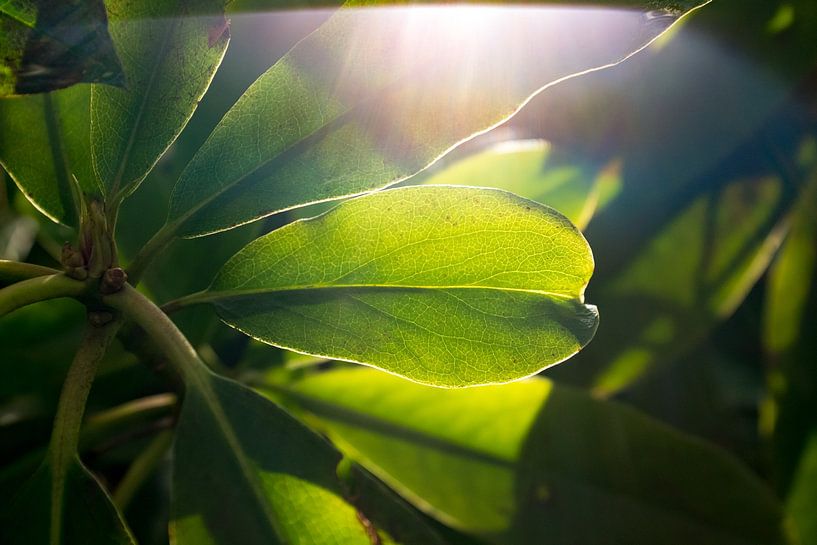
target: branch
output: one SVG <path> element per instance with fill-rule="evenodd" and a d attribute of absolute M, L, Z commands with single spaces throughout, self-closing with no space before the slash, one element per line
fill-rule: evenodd
<path fill-rule="evenodd" d="M 0 282 L 12 283 L 41 276 L 60 274 L 61 271 L 48 267 L 6 260 L 0 260 Z"/>
<path fill-rule="evenodd" d="M 84 337 L 66 377 L 59 401 L 48 453 L 52 473 L 51 490 L 51 523 L 52 541 L 54 541 L 54 532 L 59 532 L 62 526 L 65 482 L 68 471 L 78 453 L 79 434 L 87 400 L 98 366 L 121 324 L 118 318 L 100 326 L 93 325 L 94 321 L 90 313 Z"/>
<path fill-rule="evenodd" d="M 87 283 L 76 280 L 60 273 L 46 276 L 40 276 L 12 284 L 0 290 L 0 317 L 19 308 L 41 301 L 64 297 L 80 297 L 86 294 L 89 287 Z"/>

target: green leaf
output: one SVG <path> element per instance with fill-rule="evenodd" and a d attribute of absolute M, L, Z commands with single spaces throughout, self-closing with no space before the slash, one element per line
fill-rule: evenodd
<path fill-rule="evenodd" d="M 98 195 L 100 191 L 90 164 L 89 135 L 90 129 L 89 109 L 90 89 L 87 85 L 78 85 L 68 89 L 52 93 L 5 100 L 0 100 L 0 162 L 23 193 L 39 210 L 52 220 L 76 227 L 78 220 L 78 209 L 73 180 L 75 176 L 82 191 L 90 195 Z"/>
<path fill-rule="evenodd" d="M 370 532 L 377 531 L 381 543 L 442 544 L 441 540 L 420 519 L 381 487 L 365 481 L 369 478 L 358 471 L 351 476 L 355 490 L 362 495 L 354 499 L 346 498 L 343 484 L 336 471 L 342 456 L 323 439 L 267 400 L 239 384 L 208 374 L 198 374 L 199 380 L 189 382 L 175 442 L 175 469 L 171 532 L 177 545 L 229 544 L 260 545 L 307 543 L 317 545 L 350 544 L 373 545 Z M 374 526 L 378 520 L 395 516 L 386 527 Z M 396 528 L 404 533 L 389 534 Z"/>
<path fill-rule="evenodd" d="M 366 369 L 343 369 L 313 375 L 274 390 L 310 415 L 339 447 L 427 513 L 456 528 L 502 545 L 523 544 L 689 544 L 736 545 L 786 543 L 781 532 L 781 509 L 776 499 L 757 478 L 728 454 L 700 441 L 683 435 L 624 406 L 595 399 L 582 392 L 536 378 L 503 386 L 449 391 L 425 387 Z"/>
<path fill-rule="evenodd" d="M 134 540 L 108 494 L 93 475 L 84 467 L 78 458 L 74 456 L 73 463 L 66 468 L 63 482 L 56 483 L 50 462 L 44 463 L 19 492 L 9 509 L 2 518 L 0 533 L 3 543 L 10 545 L 50 544 L 55 545 L 136 545 Z M 54 530 L 52 509 L 53 501 L 61 502 L 62 519 L 58 530 Z M 55 489 L 59 495 L 53 496 Z"/>
<path fill-rule="evenodd" d="M 557 210 L 582 229 L 587 225 L 599 206 L 608 200 L 618 181 L 613 168 L 598 171 L 556 150 L 544 140 L 525 140 L 504 142 L 455 162 L 423 179 L 422 183 L 431 185 L 438 184 L 496 187 L 549 206 Z"/>
<path fill-rule="evenodd" d="M 225 53 L 229 39 L 229 26 L 223 14 L 224 0 L 182 0 L 171 2 L 163 0 L 114 0 L 107 2 L 111 34 L 122 57 L 128 84 L 126 89 L 97 86 L 93 88 L 91 103 L 91 137 L 94 167 L 109 195 L 127 194 L 134 190 L 184 128 L 210 83 Z M 188 12 L 200 9 L 214 10 L 215 14 L 210 16 L 189 17 Z"/>
<path fill-rule="evenodd" d="M 459 143 L 513 115 L 528 98 L 566 77 L 622 60 L 661 32 L 663 26 L 646 24 L 641 14 L 629 12 L 542 10 L 499 10 L 491 8 L 405 8 L 382 10 L 343 9 L 317 31 L 305 39 L 260 77 L 230 110 L 183 173 L 173 193 L 167 230 L 190 237 L 223 230 L 287 209 L 362 193 L 392 184 L 418 172 Z M 599 41 L 598 35 L 618 37 Z"/>
<path fill-rule="evenodd" d="M 346 202 L 316 218 L 294 222 L 249 244 L 226 263 L 207 291 L 193 298 L 214 302 L 221 317 L 229 324 L 264 342 L 305 353 L 367 364 L 427 384 L 455 387 L 504 382 L 531 375 L 576 353 L 594 336 L 598 318 L 595 307 L 583 305 L 583 293 L 594 267 L 590 246 L 568 220 L 552 209 L 499 190 L 441 186 L 415 186 L 380 192 Z"/>
<path fill-rule="evenodd" d="M 94 82 L 118 85 L 123 84 L 122 71 L 108 34 L 105 8 L 102 0 L 5 0 L 0 5 L 0 95 L 42 93 L 70 86 L 80 82 Z"/>

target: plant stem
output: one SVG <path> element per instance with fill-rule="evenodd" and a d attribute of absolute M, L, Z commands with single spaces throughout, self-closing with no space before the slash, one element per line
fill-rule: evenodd
<path fill-rule="evenodd" d="M 48 267 L 6 260 L 0 260 L 0 282 L 16 282 L 41 276 L 53 275 L 60 274 L 61 271 Z"/>
<path fill-rule="evenodd" d="M 103 297 L 103 303 L 119 311 L 128 318 L 132 320 L 144 330 L 177 371 L 186 380 L 199 378 L 202 372 L 210 372 L 201 360 L 195 350 L 183 334 L 163 311 L 148 299 L 128 284 L 122 290 L 114 294 Z"/>
<path fill-rule="evenodd" d="M 161 306 L 161 310 L 167 314 L 170 314 L 189 306 L 206 302 L 210 300 L 207 290 L 203 290 L 170 301 Z"/>
<path fill-rule="evenodd" d="M 12 284 L 0 290 L 0 317 L 16 309 L 41 301 L 64 297 L 80 297 L 88 291 L 88 284 L 71 278 L 61 273 L 45 276 L 40 276 Z"/>
<path fill-rule="evenodd" d="M 125 510 L 146 479 L 152 475 L 157 466 L 164 457 L 171 445 L 174 434 L 172 430 L 163 430 L 153 439 L 147 447 L 133 462 L 120 482 L 113 495 L 114 501 L 121 511 Z"/>
<path fill-rule="evenodd" d="M 52 472 L 51 505 L 51 521 L 52 543 L 58 543 L 62 525 L 62 515 L 64 487 L 68 469 L 76 457 L 79 440 L 79 434 L 86 403 L 98 366 L 121 324 L 118 318 L 104 325 L 98 327 L 88 322 L 82 342 L 77 351 L 64 383 L 58 405 L 48 454 Z"/>
<path fill-rule="evenodd" d="M 167 247 L 175 238 L 175 224 L 165 224 L 141 249 L 134 258 L 127 270 L 129 281 L 132 285 L 136 286 L 149 265 L 157 255 Z"/>

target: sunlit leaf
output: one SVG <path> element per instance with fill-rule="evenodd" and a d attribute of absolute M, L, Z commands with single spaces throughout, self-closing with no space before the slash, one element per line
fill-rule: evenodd
<path fill-rule="evenodd" d="M 382 544 L 442 544 L 441 540 L 409 509 L 358 471 L 343 483 L 336 472 L 342 456 L 323 439 L 267 400 L 243 386 L 208 374 L 189 384 L 175 442 L 175 469 L 171 532 L 177 545 L 232 544 L 254 545 L 295 544 L 327 545 L 344 544 L 373 545 L 373 531 Z M 346 496 L 353 489 L 358 493 L 357 497 Z"/>
<path fill-rule="evenodd" d="M 429 388 L 365 369 L 347 369 L 315 374 L 274 390 L 310 415 L 336 444 L 412 502 L 447 524 L 500 544 L 589 544 L 783 544 L 781 508 L 769 489 L 727 453 L 674 431 L 622 405 L 596 400 L 581 392 L 537 378 L 508 385 L 451 391 Z"/>
<path fill-rule="evenodd" d="M 529 97 L 561 79 L 586 70 L 619 61 L 649 41 L 665 27 L 647 24 L 641 12 L 590 10 L 532 10 L 487 8 L 427 8 L 343 9 L 262 75 L 230 110 L 182 175 L 171 199 L 169 229 L 188 236 L 208 234 L 307 203 L 335 199 L 386 186 L 418 172 L 455 145 L 511 116 Z"/>
<path fill-rule="evenodd" d="M 77 457 L 66 470 L 64 481 L 56 482 L 51 465 L 46 462 L 29 480 L 19 492 L 7 512 L 0 516 L 0 535 L 4 544 L 15 545 L 47 544 L 54 545 L 136 545 L 134 540 L 109 496 L 96 479 L 82 464 Z M 56 531 L 52 524 L 54 520 L 52 512 L 54 502 L 61 502 L 61 525 Z"/>
<path fill-rule="evenodd" d="M 93 89 L 91 103 L 91 137 L 94 166 L 103 186 L 111 194 L 132 191 L 176 138 L 189 120 L 210 82 L 224 55 L 229 39 L 229 26 L 223 14 L 224 0 L 184 0 L 169 2 L 162 0 L 114 0 L 107 2 L 111 34 L 122 59 L 127 80 L 126 90 L 97 85 Z M 188 13 L 203 9 L 214 10 L 214 15 L 191 17 Z"/>
<path fill-rule="evenodd" d="M 581 228 L 587 225 L 600 203 L 600 199 L 609 199 L 616 186 L 615 164 L 606 171 L 599 171 L 587 165 L 582 165 L 568 157 L 562 156 L 545 141 L 530 140 L 505 142 L 451 164 L 423 180 L 424 184 L 445 184 L 490 187 L 496 187 L 549 206 L 557 210 Z"/>
<path fill-rule="evenodd" d="M 122 71 L 108 34 L 105 8 L 102 0 L 6 0 L 0 4 L 0 95 L 41 93 L 63 88 L 81 82 L 94 82 L 117 85 L 123 85 Z"/>
<path fill-rule="evenodd" d="M 37 208 L 52 220 L 75 226 L 78 219 L 78 207 L 73 178 L 77 179 L 80 189 L 92 196 L 100 193 L 90 162 L 89 137 L 90 126 L 89 109 L 90 88 L 85 85 L 77 85 L 72 88 L 47 94 L 0 100 L 0 162 L 23 193 Z"/>
<path fill-rule="evenodd" d="M 422 383 L 453 387 L 510 381 L 535 373 L 576 353 L 592 338 L 599 320 L 595 307 L 583 305 L 583 293 L 593 271 L 592 252 L 583 237 L 567 219 L 551 209 L 502 191 L 450 186 L 417 186 L 385 191 L 351 200 L 316 218 L 290 224 L 251 243 L 227 262 L 201 300 L 214 302 L 223 320 L 244 332 L 268 343 L 306 353 L 368 364 Z"/>

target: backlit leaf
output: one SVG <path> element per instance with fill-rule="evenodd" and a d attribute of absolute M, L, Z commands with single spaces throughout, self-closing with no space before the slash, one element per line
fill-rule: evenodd
<path fill-rule="evenodd" d="M 415 7 L 384 9 L 343 9 L 262 75 L 230 110 L 179 179 L 171 201 L 168 229 L 187 236 L 203 235 L 235 226 L 279 211 L 319 201 L 336 199 L 386 186 L 414 174 L 459 143 L 511 116 L 530 96 L 568 76 L 619 61 L 658 35 L 666 27 L 649 23 L 642 13 L 630 11 Z"/>
<path fill-rule="evenodd" d="M 224 1 L 220 0 L 182 0 L 170 2 L 163 0 L 114 0 L 107 2 L 111 34 L 122 59 L 128 87 L 122 90 L 98 85 L 93 88 L 91 103 L 91 137 L 94 166 L 103 186 L 112 195 L 132 192 L 176 138 L 189 120 L 206 90 L 225 53 L 229 39 L 229 26 L 223 14 Z M 188 15 L 197 10 L 212 10 L 214 15 L 193 17 Z"/>
<path fill-rule="evenodd" d="M 173 501 L 171 531 L 176 545 L 231 544 L 254 545 L 296 544 L 325 545 L 373 545 L 372 532 L 385 544 L 435 545 L 443 543 L 420 519 L 383 488 L 368 482 L 370 478 L 358 471 L 352 476 L 357 496 L 350 498 L 336 470 L 342 456 L 323 439 L 260 395 L 236 383 L 207 374 L 189 383 L 176 439 Z"/>
<path fill-rule="evenodd" d="M 87 85 L 77 85 L 72 88 L 46 94 L 0 100 L 0 162 L 23 193 L 37 208 L 52 220 L 76 227 L 78 216 L 73 178 L 75 177 L 82 191 L 90 195 L 101 194 L 90 164 L 89 134 L 90 130 L 89 108 L 90 89 Z"/>
<path fill-rule="evenodd" d="M 295 222 L 249 244 L 225 264 L 208 291 L 193 297 L 214 303 L 225 322 L 262 341 L 301 352 L 367 364 L 427 384 L 456 387 L 505 382 L 528 376 L 572 356 L 591 340 L 599 320 L 595 307 L 583 305 L 583 294 L 594 267 L 589 245 L 571 223 L 552 209 L 502 191 L 450 186 L 418 186 L 384 191 L 349 201 L 314 219 Z"/>
<path fill-rule="evenodd" d="M 771 492 L 743 466 L 725 452 L 677 432 L 622 405 L 593 399 L 585 393 L 536 378 L 502 386 L 446 391 L 414 384 L 367 369 L 343 369 L 317 374 L 271 389 L 310 415 L 338 446 L 409 500 L 447 524 L 499 544 L 689 544 L 734 545 L 783 544 L 781 508 Z"/>

